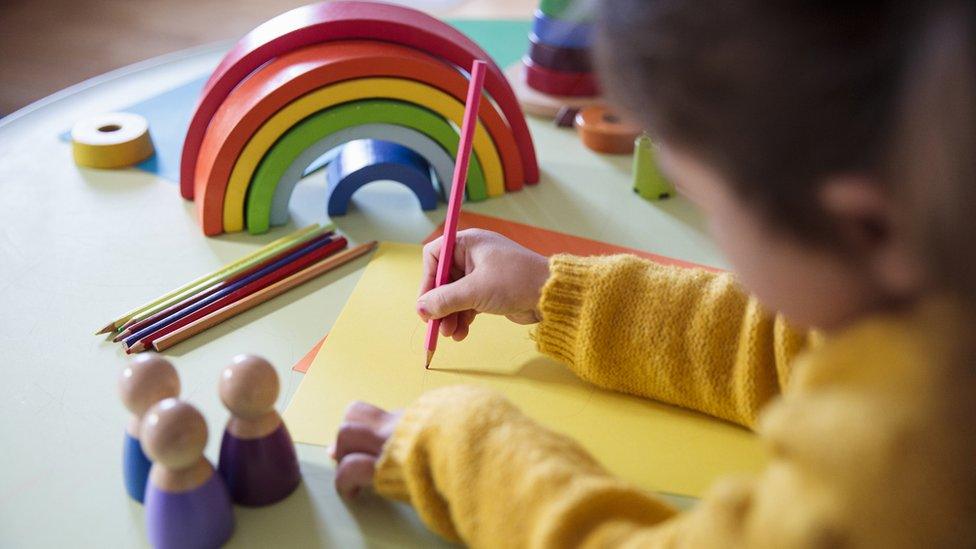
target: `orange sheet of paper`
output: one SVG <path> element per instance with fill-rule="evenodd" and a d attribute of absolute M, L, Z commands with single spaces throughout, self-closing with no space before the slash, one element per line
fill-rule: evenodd
<path fill-rule="evenodd" d="M 328 334 L 326 334 L 292 367 L 292 370 L 302 373 L 307 373 L 308 370 L 315 357 L 326 340 Z"/>
<path fill-rule="evenodd" d="M 478 316 L 468 339 L 460 343 L 445 338 L 438 349 L 436 369 L 424 370 L 424 324 L 415 314 L 416 286 L 422 271 L 420 245 L 383 243 L 377 251 L 305 377 L 284 414 L 295 441 L 323 446 L 332 443 L 346 407 L 352 400 L 364 400 L 392 410 L 406 406 L 424 392 L 447 385 L 476 384 L 500 391 L 537 422 L 577 439 L 613 473 L 644 488 L 681 495 L 700 496 L 715 479 L 726 474 L 757 472 L 763 465 L 763 452 L 756 436 L 745 429 L 684 409 L 600 389 L 581 381 L 564 366 L 537 352 L 526 327 L 489 315 Z"/>
<path fill-rule="evenodd" d="M 484 229 L 496 232 L 542 255 L 549 256 L 560 253 L 567 253 L 580 256 L 625 254 L 636 255 L 659 263 L 687 267 L 699 267 L 714 270 L 714 268 L 634 249 L 545 229 L 500 218 L 462 211 L 459 220 L 459 230 L 474 228 Z M 431 234 L 423 241 L 428 242 L 442 235 L 443 224 Z"/>

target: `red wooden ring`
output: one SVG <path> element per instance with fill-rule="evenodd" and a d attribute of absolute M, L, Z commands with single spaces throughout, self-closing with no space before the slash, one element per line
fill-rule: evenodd
<path fill-rule="evenodd" d="M 547 44 L 541 41 L 533 32 L 529 34 L 530 45 L 528 57 L 536 64 L 544 68 L 561 72 L 572 72 L 583 73 L 592 72 L 591 53 L 589 49 L 573 48 L 563 48 Z"/>
<path fill-rule="evenodd" d="M 313 4 L 297 8 L 276 17 L 259 26 L 240 39 L 214 71 L 205 86 L 189 125 L 181 156 L 180 186 L 183 197 L 193 200 L 195 171 L 200 145 L 214 114 L 232 90 L 258 68 L 274 58 L 302 47 L 330 41 L 358 39 L 390 42 L 418 49 L 468 71 L 475 59 L 485 60 L 488 64 L 485 88 L 504 115 L 520 149 L 525 181 L 531 184 L 539 182 L 539 171 L 536 154 L 524 115 L 514 93 L 501 70 L 486 52 L 465 35 L 447 24 L 419 11 L 401 6 L 374 2 L 348 0 Z"/>
<path fill-rule="evenodd" d="M 524 60 L 526 83 L 535 90 L 551 95 L 570 97 L 590 97 L 599 95 L 599 90 L 594 73 L 581 73 L 559 72 L 544 68 L 525 56 Z"/>

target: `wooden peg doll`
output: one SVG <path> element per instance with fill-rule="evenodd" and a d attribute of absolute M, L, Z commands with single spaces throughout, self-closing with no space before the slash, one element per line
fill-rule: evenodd
<path fill-rule="evenodd" d="M 292 439 L 280 416 L 273 407 L 280 391 L 278 377 L 272 365 L 262 358 L 249 355 L 238 355 L 222 373 L 219 383 L 219 396 L 231 413 L 222 441 L 218 468 L 226 483 L 235 503 L 247 506 L 269 505 L 285 498 L 296 489 L 302 478 Z"/>
<path fill-rule="evenodd" d="M 178 396 L 180 391 L 180 383 L 177 372 L 171 363 L 159 356 L 151 353 L 136 356 L 121 373 L 118 383 L 118 391 L 124 405 L 132 415 L 125 429 L 123 448 L 123 472 L 125 488 L 132 499 L 142 503 L 151 463 L 143 451 L 139 439 L 139 428 L 142 417 L 148 409 L 161 400 Z"/>
<path fill-rule="evenodd" d="M 141 438 L 144 450 L 153 461 L 145 496 L 147 531 L 150 543 L 158 549 L 195 548 L 210 548 L 222 546 L 233 534 L 234 521 L 231 501 L 224 482 L 203 454 L 207 439 L 207 427 L 203 416 L 191 404 L 171 397 L 160 402 L 146 412 L 141 425 Z"/>

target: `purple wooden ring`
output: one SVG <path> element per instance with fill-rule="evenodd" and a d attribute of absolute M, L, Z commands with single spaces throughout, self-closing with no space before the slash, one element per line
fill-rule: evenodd
<path fill-rule="evenodd" d="M 589 49 L 581 48 L 568 48 L 551 45 L 541 41 L 537 35 L 529 33 L 530 45 L 528 56 L 533 62 L 542 67 L 559 72 L 588 73 L 592 71 L 592 66 Z"/>

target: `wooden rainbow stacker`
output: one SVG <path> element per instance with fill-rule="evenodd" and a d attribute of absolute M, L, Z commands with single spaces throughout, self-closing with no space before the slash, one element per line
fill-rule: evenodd
<path fill-rule="evenodd" d="M 466 71 L 476 59 L 491 59 L 474 41 L 444 22 L 407 7 L 360 1 L 336 1 L 300 7 L 268 21 L 241 39 L 227 54 L 207 82 L 191 120 L 182 151 L 180 181 L 182 197 L 195 201 L 205 235 L 245 230 L 258 234 L 287 221 L 288 196 L 310 161 L 304 151 L 338 145 L 337 134 L 346 139 L 385 139 L 384 124 L 411 129 L 413 138 L 400 141 L 435 167 L 444 162 L 430 151 L 431 142 L 455 159 L 467 85 Z M 475 136 L 468 199 L 476 201 L 517 190 L 540 179 L 534 144 L 515 94 L 498 66 L 490 61 Z"/>

